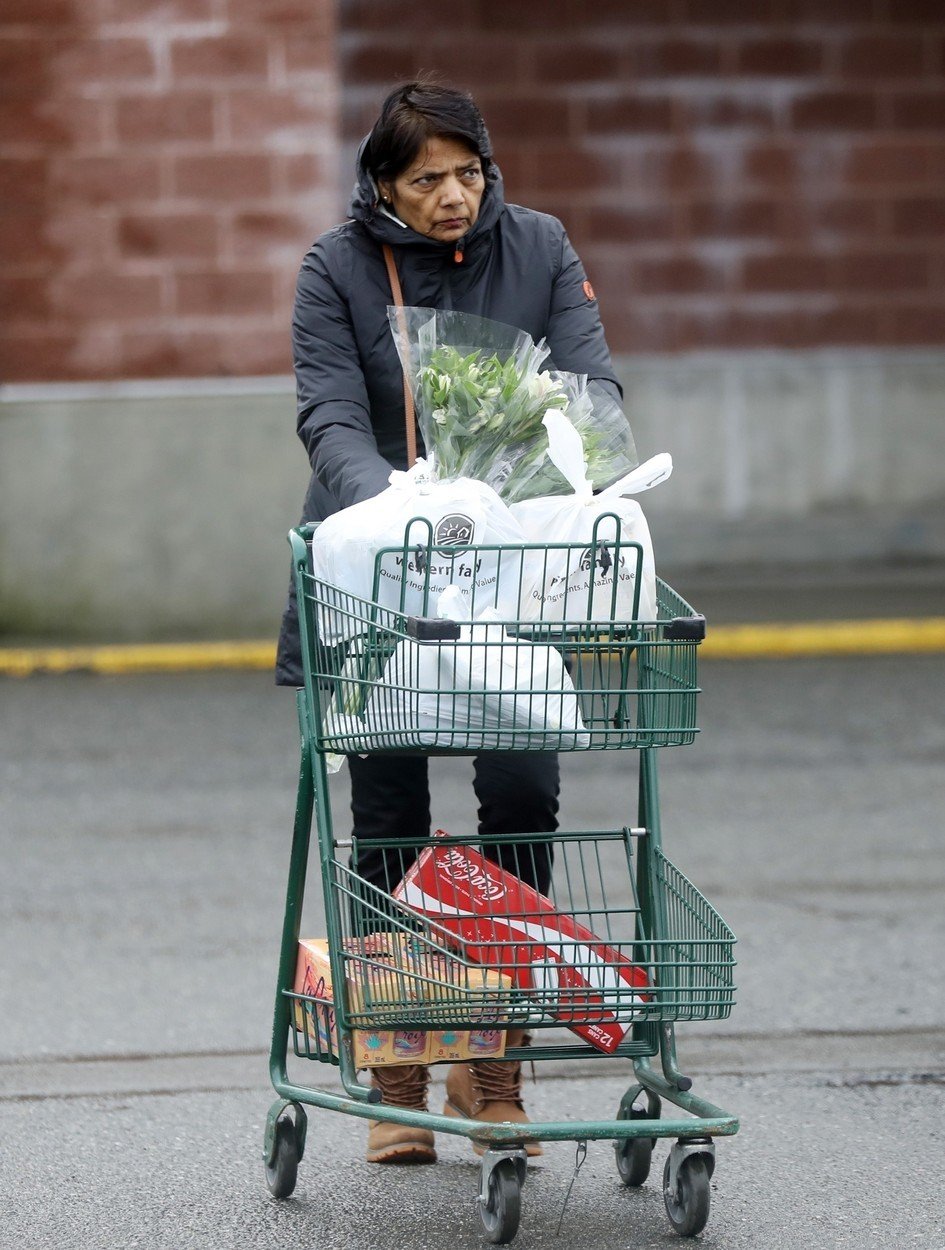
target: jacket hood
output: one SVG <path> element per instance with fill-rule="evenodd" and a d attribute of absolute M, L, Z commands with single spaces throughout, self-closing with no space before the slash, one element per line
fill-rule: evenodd
<path fill-rule="evenodd" d="M 377 242 L 400 246 L 430 248 L 442 253 L 453 252 L 457 243 L 432 240 L 405 225 L 383 207 L 378 188 L 363 159 L 369 136 L 365 136 L 359 145 L 356 164 L 357 174 L 349 205 L 349 216 L 359 222 Z M 490 232 L 505 209 L 502 174 L 494 161 L 490 161 L 486 177 L 486 185 L 476 222 L 463 238 L 464 249 L 468 249 L 477 239 Z"/>

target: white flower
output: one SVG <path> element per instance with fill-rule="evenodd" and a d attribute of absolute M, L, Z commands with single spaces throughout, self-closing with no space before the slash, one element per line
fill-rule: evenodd
<path fill-rule="evenodd" d="M 434 422 L 441 426 L 446 424 L 447 416 L 447 410 L 444 408 L 437 408 L 433 410 L 432 415 Z"/>

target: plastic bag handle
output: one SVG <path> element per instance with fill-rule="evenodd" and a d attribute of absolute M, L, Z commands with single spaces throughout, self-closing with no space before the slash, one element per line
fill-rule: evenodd
<path fill-rule="evenodd" d="M 417 458 L 416 426 L 414 402 L 406 371 L 404 369 L 403 374 L 408 469 L 412 468 Z M 405 316 L 403 312 L 404 304 L 402 291 L 392 250 L 389 244 L 384 243 L 382 247 L 394 304 L 398 310 L 398 324 L 405 341 L 407 333 Z"/>

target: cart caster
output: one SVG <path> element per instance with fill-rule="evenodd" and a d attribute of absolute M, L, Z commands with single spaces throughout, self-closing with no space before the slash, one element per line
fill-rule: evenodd
<path fill-rule="evenodd" d="M 689 1237 L 699 1234 L 708 1222 L 710 1206 L 710 1180 L 714 1167 L 714 1148 L 710 1142 L 693 1143 L 680 1141 L 674 1145 L 665 1163 L 663 1176 L 664 1202 L 670 1223 L 677 1234 Z"/>
<path fill-rule="evenodd" d="M 524 1150 L 487 1151 L 483 1158 L 480 1193 L 477 1198 L 478 1211 L 486 1238 L 492 1244 L 507 1244 L 513 1240 L 518 1230 L 521 1213 L 521 1190 L 526 1174 L 526 1155 Z"/>
<path fill-rule="evenodd" d="M 304 1146 L 305 1116 L 301 1108 L 294 1104 L 296 1120 L 287 1112 L 292 1103 L 277 1104 L 270 1112 L 266 1135 L 266 1147 L 264 1151 L 264 1166 L 267 1186 L 274 1197 L 282 1199 L 289 1196 L 294 1190 L 297 1180 L 298 1166 Z"/>
<path fill-rule="evenodd" d="M 628 1187 L 639 1187 L 645 1183 L 650 1173 L 653 1149 L 657 1138 L 649 1137 L 637 1137 L 618 1140 L 614 1144 L 617 1169 L 622 1183 Z M 617 1120 L 634 1119 L 660 1119 L 661 1103 L 659 1097 L 647 1093 L 648 1105 L 646 1109 L 634 1104 L 628 1105 L 626 1099 L 622 1102 L 617 1115 Z"/>

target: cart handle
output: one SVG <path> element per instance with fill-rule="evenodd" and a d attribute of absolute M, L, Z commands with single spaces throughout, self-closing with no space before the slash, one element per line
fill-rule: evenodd
<path fill-rule="evenodd" d="M 678 617 L 665 623 L 663 631 L 664 639 L 674 641 L 690 641 L 701 642 L 706 637 L 706 617 L 701 614 L 695 614 L 689 617 Z"/>
<path fill-rule="evenodd" d="M 446 619 L 408 616 L 406 620 L 406 633 L 419 642 L 437 641 L 458 641 L 461 636 L 460 623 Z"/>

